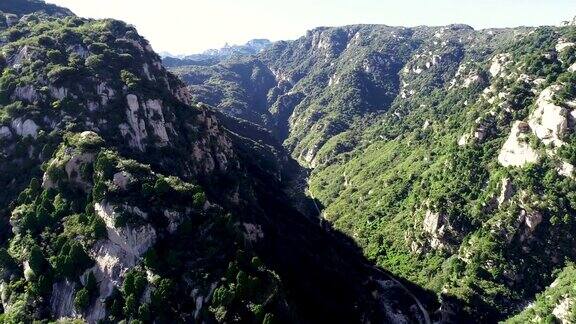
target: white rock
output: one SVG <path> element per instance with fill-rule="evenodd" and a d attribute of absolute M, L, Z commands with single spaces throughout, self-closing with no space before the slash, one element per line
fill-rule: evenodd
<path fill-rule="evenodd" d="M 67 88 L 63 87 L 56 87 L 50 86 L 49 89 L 51 96 L 59 100 L 61 100 L 67 97 L 68 95 L 69 90 Z"/>
<path fill-rule="evenodd" d="M 165 210 L 164 212 L 164 216 L 168 219 L 169 224 L 168 225 L 168 232 L 171 233 L 175 233 L 178 228 L 181 224 L 183 220 L 182 216 L 180 212 L 176 211 Z"/>
<path fill-rule="evenodd" d="M 99 96 L 100 96 L 101 100 L 101 105 L 106 106 L 110 99 L 112 99 L 115 95 L 115 91 L 111 88 L 105 83 L 104 82 L 99 84 L 96 87 L 96 91 Z"/>
<path fill-rule="evenodd" d="M 470 138 L 470 134 L 463 134 L 458 141 L 458 145 L 460 146 L 464 146 L 468 144 Z"/>
<path fill-rule="evenodd" d="M 425 232 L 432 234 L 436 234 L 439 229 L 441 225 L 442 218 L 440 214 L 441 213 L 434 212 L 430 210 L 427 210 L 425 216 L 423 223 L 423 228 Z"/>
<path fill-rule="evenodd" d="M 521 217 L 523 217 L 526 225 L 531 232 L 533 232 L 540 223 L 542 222 L 543 218 L 541 213 L 537 211 L 528 211 L 522 210 L 521 213 Z"/>
<path fill-rule="evenodd" d="M 34 138 L 38 137 L 37 136 L 39 127 L 37 126 L 35 122 L 29 119 L 24 120 L 23 122 L 21 118 L 17 118 L 12 121 L 11 125 L 13 130 L 14 130 L 17 135 L 24 137 L 32 136 Z"/>
<path fill-rule="evenodd" d="M 422 127 L 422 131 L 423 130 L 429 129 L 428 128 L 430 125 L 430 121 L 428 120 L 426 120 L 423 125 Z"/>
<path fill-rule="evenodd" d="M 570 298 L 566 297 L 553 309 L 552 313 L 557 319 L 561 321 L 562 324 L 567 324 L 571 323 L 570 316 L 571 318 L 571 309 L 573 304 L 573 300 Z"/>
<path fill-rule="evenodd" d="M 29 85 L 21 87 L 16 87 L 14 91 L 14 96 L 16 99 L 25 100 L 29 102 L 34 102 L 38 99 L 38 95 L 37 92 L 33 86 Z"/>
<path fill-rule="evenodd" d="M 506 202 L 511 198 L 514 193 L 514 188 L 513 188 L 511 180 L 508 178 L 503 178 L 501 184 L 501 191 L 499 196 L 497 200 L 499 206 Z"/>
<path fill-rule="evenodd" d="M 30 268 L 29 261 L 24 261 L 23 264 L 23 271 L 26 281 L 30 281 L 34 279 L 35 274 L 33 270 Z"/>
<path fill-rule="evenodd" d="M 489 71 L 492 77 L 495 77 L 500 74 L 505 66 L 509 61 L 511 57 L 511 55 L 506 53 L 502 54 L 499 54 L 494 57 L 491 62 L 491 65 Z"/>
<path fill-rule="evenodd" d="M 144 74 L 150 82 L 151 81 L 155 81 L 155 79 L 153 75 L 152 76 L 149 69 L 149 65 L 146 63 L 144 63 L 143 66 L 143 70 Z"/>
<path fill-rule="evenodd" d="M 480 81 L 480 76 L 476 74 L 472 74 L 465 79 L 462 85 L 463 88 L 468 88 L 472 85 Z"/>
<path fill-rule="evenodd" d="M 245 239 L 251 242 L 255 242 L 264 237 L 264 234 L 260 225 L 247 223 L 243 223 L 243 224 L 245 231 Z"/>
<path fill-rule="evenodd" d="M 114 173 L 113 179 L 113 183 L 119 188 L 125 191 L 127 187 L 130 182 L 134 180 L 131 174 L 125 171 L 122 171 L 115 174 Z"/>
<path fill-rule="evenodd" d="M 94 267 L 88 270 L 86 274 L 91 271 L 99 284 L 99 298 L 95 305 L 89 312 L 87 319 L 90 322 L 96 322 L 104 317 L 106 313 L 103 301 L 112 294 L 115 288 L 121 287 L 124 277 L 128 271 L 140 262 L 141 257 L 156 241 L 157 236 L 153 227 L 148 224 L 139 226 L 134 228 L 130 227 L 117 228 L 113 225 L 117 216 L 113 206 L 105 202 L 95 204 L 95 208 L 96 214 L 104 220 L 107 229 L 108 239 L 98 241 L 92 248 L 90 253 L 96 263 Z"/>
<path fill-rule="evenodd" d="M 97 214 L 99 216 L 103 219 L 106 224 L 108 232 L 108 237 L 110 241 L 119 246 L 130 255 L 134 257 L 138 257 L 147 251 L 154 243 L 156 239 L 156 233 L 153 227 L 148 224 L 134 228 L 130 227 L 126 227 L 117 229 L 114 224 L 117 215 L 112 205 L 103 202 L 101 203 L 96 203 L 94 207 Z M 137 213 L 138 209 L 134 208 L 133 209 Z"/>
<path fill-rule="evenodd" d="M 89 52 L 85 47 L 79 44 L 74 45 L 70 46 L 67 49 L 68 52 L 74 53 L 85 59 L 86 58 L 88 57 L 90 53 Z"/>
<path fill-rule="evenodd" d="M 131 44 L 141 52 L 144 52 L 144 47 L 138 41 L 131 39 L 123 38 L 122 40 L 127 42 Z"/>
<path fill-rule="evenodd" d="M 575 46 L 576 44 L 572 42 L 559 42 L 555 47 L 556 51 L 559 52 L 560 52 L 571 47 Z"/>
<path fill-rule="evenodd" d="M 87 103 L 87 107 L 89 111 L 93 112 L 99 109 L 100 106 L 98 102 L 88 101 Z"/>
<path fill-rule="evenodd" d="M 74 297 L 76 284 L 67 280 L 53 283 L 52 293 L 50 298 L 51 314 L 57 319 L 66 318 L 75 316 L 74 303 Z"/>
<path fill-rule="evenodd" d="M 93 162 L 95 159 L 95 154 L 91 153 L 85 153 L 81 154 L 76 154 L 72 155 L 68 161 L 65 166 L 65 170 L 70 181 L 71 182 L 77 185 L 87 192 L 93 187 L 90 181 L 85 181 L 85 179 L 82 179 L 81 170 L 81 166 Z"/>
<path fill-rule="evenodd" d="M 1 126 L 3 127 L 0 127 L 0 140 L 5 139 L 9 139 L 12 137 L 12 133 L 9 127 L 5 126 Z"/>
<path fill-rule="evenodd" d="M 442 237 L 444 236 L 446 229 L 444 222 L 444 216 L 438 212 L 434 212 L 431 210 L 427 210 L 423 222 L 423 230 L 431 236 L 430 242 L 430 246 L 434 249 L 442 248 L 445 245 L 442 241 Z"/>
<path fill-rule="evenodd" d="M 159 141 L 156 145 L 162 146 L 166 146 L 169 141 L 162 106 L 162 101 L 158 99 L 154 100 L 147 100 L 145 104 L 144 104 L 148 121 L 150 125 L 153 129 L 154 134 L 158 137 Z"/>
<path fill-rule="evenodd" d="M 9 65 L 12 67 L 16 68 L 20 67 L 25 60 L 30 60 L 32 56 L 32 52 L 29 46 L 27 45 L 22 47 L 18 53 L 12 58 L 8 60 Z"/>
<path fill-rule="evenodd" d="M 568 112 L 565 108 L 558 106 L 553 103 L 553 98 L 554 92 L 558 88 L 554 86 L 551 86 L 542 91 L 536 103 L 536 108 L 529 118 L 529 124 L 532 129 L 538 138 L 540 138 L 544 144 L 553 144 L 557 147 L 561 146 L 565 143 L 561 140 L 568 131 Z"/>
<path fill-rule="evenodd" d="M 527 135 L 530 131 L 530 127 L 527 123 L 520 121 L 516 121 L 513 125 L 509 136 L 507 140 L 504 144 L 499 154 L 498 159 L 499 163 L 504 166 L 513 166 L 518 167 L 523 166 L 528 163 L 533 163 L 537 161 L 539 157 L 537 152 L 531 148 L 529 143 L 527 141 Z"/>
<path fill-rule="evenodd" d="M 143 142 L 148 136 L 146 129 L 144 120 L 140 120 L 138 114 L 140 108 L 138 100 L 138 97 L 132 94 L 128 94 L 126 98 L 128 104 L 128 108 L 126 112 L 128 120 L 128 123 L 131 129 L 131 137 L 129 141 L 130 146 L 137 148 L 142 151 L 146 150 Z"/>
<path fill-rule="evenodd" d="M 20 21 L 19 17 L 17 15 L 11 14 L 5 14 L 6 23 L 8 27 L 14 26 L 16 24 Z"/>
<path fill-rule="evenodd" d="M 574 165 L 571 164 L 567 162 L 563 161 L 561 165 L 557 168 L 559 169 L 557 170 L 560 175 L 572 178 L 574 174 Z"/>

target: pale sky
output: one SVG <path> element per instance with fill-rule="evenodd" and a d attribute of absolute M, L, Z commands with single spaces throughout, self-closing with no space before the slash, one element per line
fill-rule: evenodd
<path fill-rule="evenodd" d="M 211 48 L 221 48 L 225 43 L 240 44 L 254 38 L 266 38 L 273 40 L 295 39 L 305 34 L 307 30 L 320 26 L 336 26 L 360 23 L 386 24 L 395 26 L 444 25 L 452 23 L 465 23 L 477 28 L 546 25 L 555 25 L 576 15 L 576 0 L 290 0 L 286 1 L 268 0 L 46 0 L 70 9 L 80 16 L 94 18 L 116 18 L 136 26 L 139 32 L 149 40 L 157 52 L 166 51 L 176 54 L 196 53 Z"/>

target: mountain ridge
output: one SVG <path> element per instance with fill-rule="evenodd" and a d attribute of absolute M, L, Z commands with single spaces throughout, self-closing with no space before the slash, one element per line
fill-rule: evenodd
<path fill-rule="evenodd" d="M 476 322 L 498 322 L 520 313 L 520 320 L 540 315 L 552 320 L 570 318 L 573 295 L 557 300 L 558 305 L 547 305 L 536 294 L 557 294 L 551 284 L 558 270 L 571 273 L 574 209 L 571 197 L 574 186 L 572 152 L 573 138 L 573 87 L 575 30 L 573 26 L 553 26 L 474 30 L 465 26 L 398 28 L 376 25 L 355 25 L 311 30 L 297 41 L 279 41 L 256 57 L 235 58 L 209 67 L 188 66 L 172 69 L 188 86 L 195 100 L 204 102 L 230 115 L 257 123 L 268 129 L 302 165 L 310 168 L 309 191 L 318 202 L 324 219 L 353 238 L 363 249 L 368 258 L 397 275 L 418 283 L 436 292 L 442 302 L 443 315 L 456 320 L 463 318 Z M 537 311 L 525 307 L 536 298 Z M 562 284 L 575 279 L 564 274 Z"/>

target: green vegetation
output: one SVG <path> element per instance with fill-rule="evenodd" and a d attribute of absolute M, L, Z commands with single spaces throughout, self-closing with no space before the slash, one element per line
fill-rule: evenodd
<path fill-rule="evenodd" d="M 540 92 L 550 86 L 554 94 L 554 102 L 571 112 L 576 95 L 574 73 L 567 69 L 576 61 L 574 46 L 555 51 L 557 43 L 574 41 L 575 27 L 475 31 L 465 26 L 404 29 L 379 26 L 349 26 L 338 28 L 321 28 L 294 42 L 280 42 L 255 57 L 233 59 L 209 66 L 192 65 L 173 69 L 189 86 L 198 100 L 215 106 L 225 113 L 258 123 L 273 132 L 302 164 L 314 167 L 310 177 L 310 191 L 323 207 L 323 216 L 356 241 L 369 259 L 395 274 L 433 290 L 462 316 L 475 321 L 497 321 L 514 314 L 552 281 L 554 272 L 576 257 L 570 247 L 574 242 L 574 179 L 559 174 L 558 169 L 563 162 L 576 163 L 572 125 L 556 154 L 546 154 L 544 143 L 533 133 L 527 134 L 527 142 L 544 157 L 538 163 L 520 168 L 505 168 L 497 160 L 514 120 L 527 120 L 534 110 Z M 499 73 L 495 74 L 493 58 L 499 58 Z M 254 80 L 249 77 L 262 74 L 262 65 L 266 67 L 264 77 Z M 531 217 L 538 220 L 534 228 L 529 227 Z M 511 189 L 503 194 L 503 183 L 508 183 Z M 462 136 L 465 145 L 457 144 Z"/>

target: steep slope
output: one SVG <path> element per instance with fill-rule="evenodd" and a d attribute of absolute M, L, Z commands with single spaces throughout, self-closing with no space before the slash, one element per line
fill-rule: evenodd
<path fill-rule="evenodd" d="M 519 312 L 554 280 L 555 272 L 574 259 L 574 162 L 574 104 L 575 94 L 576 30 L 574 26 L 508 29 L 475 31 L 467 26 L 396 28 L 384 26 L 357 26 L 315 29 L 297 41 L 281 42 L 254 58 L 228 61 L 209 68 L 183 67 L 177 73 L 188 83 L 195 99 L 218 107 L 226 113 L 257 122 L 270 129 L 300 163 L 314 168 L 310 177 L 310 192 L 321 203 L 324 218 L 355 239 L 369 258 L 394 273 L 436 291 L 441 298 L 443 319 L 449 320 L 464 316 L 468 321 L 495 322 Z M 206 88 L 220 90 L 221 97 L 204 96 Z M 255 99 L 265 99 L 266 106 L 253 105 Z M 274 82 L 258 82 L 274 77 Z M 273 85 L 268 91 L 261 84 Z"/>
<path fill-rule="evenodd" d="M 546 290 L 537 296 L 534 302 L 529 305 L 519 314 L 506 321 L 508 323 L 546 322 L 550 322 L 573 323 L 576 319 L 576 313 L 574 307 L 574 297 L 575 299 L 574 283 L 576 280 L 576 270 L 573 264 L 570 264 L 559 273 L 557 277 Z"/>
<path fill-rule="evenodd" d="M 37 2 L 18 1 L 4 8 L 12 22 L 0 28 L 1 47 L 0 70 L 0 184 L 4 189 L 0 197 L 0 277 L 1 307 L 0 323 L 14 323 L 75 318 L 91 322 L 232 322 L 267 323 L 429 322 L 428 309 L 436 305 L 426 292 L 408 283 L 403 283 L 367 262 L 352 242 L 338 232 L 321 225 L 315 214 L 304 214 L 308 202 L 300 194 L 284 192 L 302 171 L 267 132 L 249 123 L 218 115 L 205 107 L 194 106 L 183 84 L 164 69 L 158 56 L 134 28 L 115 20 L 91 20 L 49 12 L 30 14 Z"/>
<path fill-rule="evenodd" d="M 467 56 L 476 59 L 485 58 L 497 46 L 528 30 L 500 30 L 477 32 L 467 26 L 457 25 L 433 28 L 426 27 L 408 28 L 368 25 L 359 25 L 335 28 L 319 28 L 311 31 L 304 37 L 292 42 L 278 42 L 254 58 L 245 58 L 226 61 L 218 65 L 208 67 L 188 66 L 173 70 L 189 85 L 195 99 L 217 107 L 232 115 L 256 122 L 270 129 L 301 163 L 313 167 L 322 161 L 317 155 L 322 151 L 330 150 L 333 144 L 327 142 L 334 137 L 373 122 L 375 117 L 385 113 L 394 102 L 415 94 L 414 89 L 430 91 L 445 84 L 456 72 L 461 61 Z"/>

